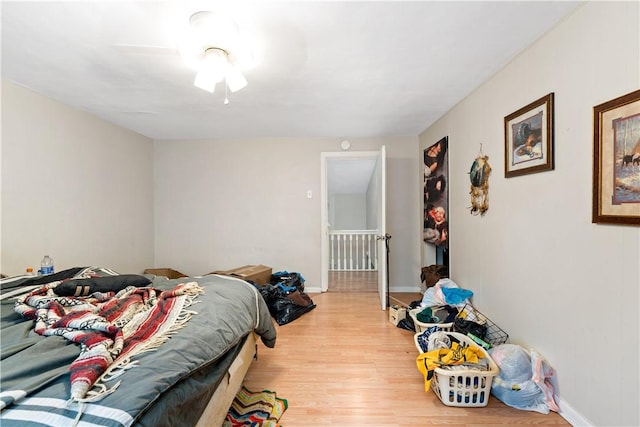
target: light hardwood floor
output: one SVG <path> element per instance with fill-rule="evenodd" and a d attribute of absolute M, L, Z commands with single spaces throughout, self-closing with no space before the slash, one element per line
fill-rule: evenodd
<path fill-rule="evenodd" d="M 378 292 L 377 281 L 378 275 L 377 271 L 329 271 L 328 278 L 328 292 Z"/>
<path fill-rule="evenodd" d="M 487 408 L 460 408 L 444 406 L 432 391 L 425 392 L 423 378 L 416 366 L 417 351 L 415 347 L 412 332 L 398 328 L 388 321 L 388 312 L 380 310 L 378 295 L 374 292 L 330 292 L 310 295 L 317 307 L 291 323 L 277 328 L 278 336 L 275 348 L 270 349 L 259 343 L 258 358 L 249 369 L 244 385 L 251 390 L 271 389 L 289 401 L 289 407 L 281 420 L 283 427 L 322 426 L 340 426 L 411 427 L 424 425 L 471 426 L 530 424 L 550 426 L 565 426 L 570 425 L 555 412 L 547 415 L 510 408 L 491 395 Z"/>

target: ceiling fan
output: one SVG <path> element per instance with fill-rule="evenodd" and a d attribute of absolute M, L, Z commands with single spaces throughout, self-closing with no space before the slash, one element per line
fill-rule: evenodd
<path fill-rule="evenodd" d="M 240 68 L 250 65 L 252 61 L 252 52 L 240 33 L 237 25 L 232 19 L 221 13 L 207 11 L 195 12 L 190 18 L 188 30 L 183 39 L 179 44 L 178 50 L 187 64 L 197 69 L 194 85 L 213 94 L 217 83 L 224 81 L 229 90 L 235 92 L 245 87 L 248 83 Z"/>
<path fill-rule="evenodd" d="M 236 92 L 247 86 L 248 83 L 241 70 L 253 66 L 253 54 L 249 45 L 233 19 L 223 13 L 208 11 L 199 11 L 190 16 L 186 31 L 178 37 L 177 47 L 169 47 L 123 44 L 114 45 L 121 51 L 136 53 L 155 54 L 178 53 L 182 58 L 185 64 L 196 71 L 194 82 L 195 86 L 211 93 L 215 91 L 216 85 L 222 81 L 231 92 Z M 229 100 L 225 95 L 225 105 Z"/>
<path fill-rule="evenodd" d="M 176 8 L 147 16 L 163 18 L 148 23 L 155 28 L 169 29 L 157 34 L 145 34 L 144 41 L 150 43 L 122 42 L 110 45 L 122 55 L 145 55 L 152 62 L 155 58 L 168 57 L 194 71 L 192 84 L 210 92 L 225 92 L 225 102 L 228 98 L 226 91 L 237 92 L 247 85 L 246 71 L 259 65 L 260 73 L 256 78 L 262 83 L 277 84 L 284 80 L 290 81 L 292 69 L 300 73 L 308 63 L 307 46 L 307 37 L 299 24 L 272 7 L 260 7 L 261 3 L 256 3 L 250 14 L 245 14 L 245 10 L 208 11 L 207 7 L 194 9 L 185 2 L 172 3 Z M 207 73 L 208 68 L 221 71 Z"/>

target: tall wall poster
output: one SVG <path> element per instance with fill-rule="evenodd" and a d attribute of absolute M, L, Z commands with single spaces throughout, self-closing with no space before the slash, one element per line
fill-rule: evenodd
<path fill-rule="evenodd" d="M 448 219 L 449 208 L 448 203 L 448 191 L 447 187 L 448 175 L 448 137 L 444 137 L 434 144 L 428 147 L 424 151 L 424 189 L 423 193 L 424 213 L 424 223 L 423 238 L 425 243 L 434 245 L 446 252 L 448 249 L 449 238 Z"/>

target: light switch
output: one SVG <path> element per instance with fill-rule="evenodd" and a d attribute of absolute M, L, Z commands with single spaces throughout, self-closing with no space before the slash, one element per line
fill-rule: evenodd
<path fill-rule="evenodd" d="M 311 199 L 312 197 L 312 192 L 313 191 L 309 190 L 307 192 L 307 198 Z"/>

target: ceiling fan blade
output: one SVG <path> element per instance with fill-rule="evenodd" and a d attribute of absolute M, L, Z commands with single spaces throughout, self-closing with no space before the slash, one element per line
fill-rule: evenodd
<path fill-rule="evenodd" d="M 214 93 L 216 84 L 217 83 L 216 79 L 211 76 L 206 70 L 200 70 L 197 74 L 194 81 L 194 86 L 204 90 L 211 93 Z"/>
<path fill-rule="evenodd" d="M 230 64 L 228 64 L 225 77 L 228 86 L 231 92 L 235 92 L 247 86 L 248 83 L 246 79 L 243 75 L 237 68 Z"/>
<path fill-rule="evenodd" d="M 176 47 L 166 46 L 139 45 L 131 44 L 114 44 L 113 47 L 117 50 L 125 54 L 138 54 L 155 55 L 178 54 L 178 51 Z"/>

